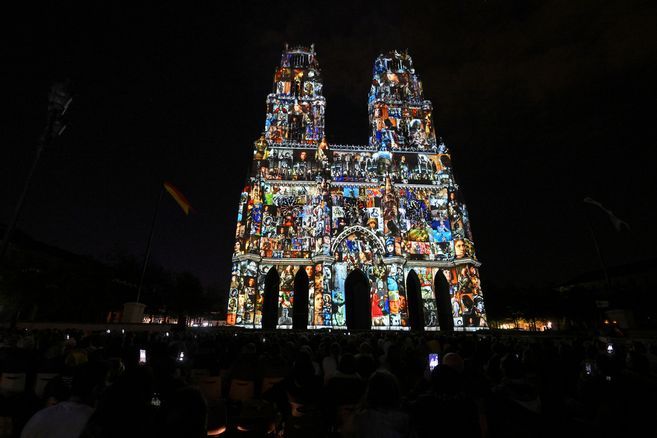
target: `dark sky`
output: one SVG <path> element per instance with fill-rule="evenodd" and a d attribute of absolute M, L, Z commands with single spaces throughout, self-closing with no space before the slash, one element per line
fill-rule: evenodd
<path fill-rule="evenodd" d="M 170 198 L 164 198 L 153 248 L 153 258 L 164 266 L 197 274 L 205 284 L 227 284 L 238 198 L 252 151 L 252 143 L 263 130 L 265 102 L 284 43 L 315 43 L 323 75 L 327 109 L 326 127 L 329 143 L 364 144 L 368 138 L 367 97 L 373 61 L 381 51 L 408 48 L 424 84 L 425 96 L 435 104 L 437 130 L 451 149 L 456 177 L 469 207 L 484 285 L 556 283 L 598 266 L 581 199 L 591 195 L 631 225 L 632 231 L 616 233 L 601 211 L 586 207 L 609 266 L 654 257 L 657 216 L 654 206 L 657 175 L 651 153 L 656 146 L 657 4 L 652 1 L 478 1 L 436 2 L 214 2 L 212 7 L 194 9 L 186 1 L 173 5 L 119 7 L 112 2 L 52 2 L 30 5 L 11 18 L 8 56 L 3 58 L 3 104 L 8 113 L 0 123 L 0 222 L 8 222 L 26 176 L 44 120 L 49 83 L 57 78 L 70 78 L 75 96 L 65 135 L 44 154 L 18 226 L 37 239 L 71 251 L 104 259 L 113 252 L 143 253 L 161 181 L 167 178 L 185 193 L 199 213 L 186 218 Z"/>

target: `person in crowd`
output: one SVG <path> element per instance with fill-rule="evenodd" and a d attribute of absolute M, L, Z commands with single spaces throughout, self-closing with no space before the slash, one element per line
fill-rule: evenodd
<path fill-rule="evenodd" d="M 356 365 L 356 369 L 361 378 L 367 380 L 371 375 L 378 367 L 378 364 L 373 354 L 373 349 L 371 345 L 366 342 L 362 342 L 359 347 L 358 353 L 355 355 Z"/>
<path fill-rule="evenodd" d="M 479 413 L 475 402 L 466 392 L 466 386 L 461 374 L 458 370 L 459 366 L 453 366 L 458 360 L 453 356 L 451 357 L 452 364 L 439 364 L 431 373 L 428 387 L 413 400 L 408 403 L 407 409 L 411 414 L 412 423 L 419 438 L 435 436 L 437 425 L 439 425 L 441 435 L 467 437 L 475 438 L 481 436 L 481 431 L 479 425 Z M 448 355 L 455 355 L 455 353 L 449 353 Z"/>
<path fill-rule="evenodd" d="M 351 410 L 358 404 L 362 397 L 366 388 L 365 381 L 356 373 L 356 360 L 352 353 L 346 353 L 340 358 L 340 362 L 337 370 L 327 382 L 325 389 L 327 411 L 331 418 L 335 418 L 338 411 Z M 345 418 L 338 418 L 339 427 Z"/>
<path fill-rule="evenodd" d="M 282 355 L 280 346 L 276 339 L 269 336 L 263 336 L 263 341 L 266 345 L 266 349 L 262 354 L 259 361 L 261 370 L 264 377 L 285 377 L 289 372 L 289 365 Z"/>
<path fill-rule="evenodd" d="M 506 435 L 510 437 L 533 436 L 540 436 L 544 432 L 541 400 L 537 388 L 527 380 L 522 364 L 519 353 L 510 352 L 503 357 L 500 363 L 502 378 L 500 384 L 492 387 L 492 396 L 488 408 L 490 421 L 491 433 L 496 436 Z"/>
<path fill-rule="evenodd" d="M 106 389 L 97 403 L 95 410 L 89 419 L 80 438 L 96 438 L 148 436 L 155 426 L 153 399 L 154 390 L 152 370 L 148 367 L 129 368 L 116 382 Z"/>
<path fill-rule="evenodd" d="M 157 416 L 157 420 L 158 434 L 152 434 L 159 437 L 174 438 L 180 437 L 199 438 L 203 438 L 207 436 L 206 430 L 207 426 L 207 404 L 200 392 L 196 389 L 188 386 L 185 386 L 174 392 L 161 406 L 160 411 Z"/>
<path fill-rule="evenodd" d="M 73 379 L 69 397 L 65 400 L 49 399 L 50 405 L 34 414 L 24 427 L 21 433 L 21 438 L 78 438 L 83 430 L 94 410 L 92 406 L 94 402 L 93 391 L 96 381 L 91 366 L 82 366 L 77 369 Z M 53 391 L 53 396 L 63 398 L 66 390 L 60 387 L 60 391 Z"/>
<path fill-rule="evenodd" d="M 232 379 L 236 379 L 254 381 L 258 380 L 261 375 L 261 371 L 258 366 L 258 362 L 256 352 L 256 347 L 254 343 L 248 343 L 242 347 L 240 353 L 234 361 L 229 373 L 229 377 Z"/>
<path fill-rule="evenodd" d="M 320 378 L 316 373 L 312 358 L 306 349 L 301 349 L 298 353 L 293 365 L 291 374 L 286 381 L 285 389 L 289 400 L 304 405 L 313 405 L 317 403 L 319 399 L 321 384 Z"/>
<path fill-rule="evenodd" d="M 365 395 L 362 403 L 353 417 L 344 426 L 342 436 L 347 437 L 377 438 L 386 437 L 413 437 L 409 416 L 401 410 L 401 395 L 399 385 L 394 375 L 384 370 L 378 370 L 369 378 Z"/>
<path fill-rule="evenodd" d="M 329 354 L 325 356 L 322 360 L 322 367 L 324 378 L 324 383 L 326 384 L 338 369 L 338 364 L 341 359 L 342 350 L 340 346 L 336 341 L 330 345 Z"/>

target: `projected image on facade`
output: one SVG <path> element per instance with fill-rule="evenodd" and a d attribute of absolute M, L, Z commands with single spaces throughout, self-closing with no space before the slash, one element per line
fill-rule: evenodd
<path fill-rule="evenodd" d="M 273 92 L 267 96 L 264 131 L 255 142 L 252 167 L 239 200 L 227 324 L 253 328 L 423 329 L 427 330 L 450 329 L 472 330 L 487 326 L 476 255 L 468 214 L 451 171 L 451 157 L 445 144 L 435 134 L 432 102 L 423 98 L 422 86 L 408 54 L 395 51 L 379 56 L 375 61 L 368 103 L 370 133 L 368 145 L 329 145 L 324 128 L 326 102 L 322 94 L 322 76 L 314 47 L 286 47 L 274 76 Z"/>

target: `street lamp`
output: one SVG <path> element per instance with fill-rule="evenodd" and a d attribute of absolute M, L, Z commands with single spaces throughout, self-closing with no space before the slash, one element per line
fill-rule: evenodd
<path fill-rule="evenodd" d="M 71 103 L 72 99 L 65 83 L 57 82 L 52 85 L 50 91 L 48 99 L 48 112 L 46 125 L 43 132 L 40 137 L 37 145 L 35 157 L 29 172 L 11 220 L 6 229 L 0 249 L 0 266 L 9 247 L 9 242 L 19 216 L 42 152 L 52 141 L 63 133 L 66 127 L 63 117 Z"/>

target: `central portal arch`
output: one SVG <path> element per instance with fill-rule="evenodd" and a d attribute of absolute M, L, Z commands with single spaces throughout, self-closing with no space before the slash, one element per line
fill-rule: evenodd
<path fill-rule="evenodd" d="M 345 281 L 345 286 L 346 325 L 349 329 L 358 330 L 371 329 L 371 316 L 370 283 L 366 275 L 361 270 L 356 268 L 350 272 Z"/>
<path fill-rule="evenodd" d="M 345 322 L 348 329 L 364 330 L 372 328 L 373 322 L 379 322 L 378 326 L 387 319 L 383 317 L 382 311 L 379 307 L 378 300 L 374 301 L 377 307 L 372 303 L 371 296 L 372 290 L 380 290 L 381 294 L 385 294 L 385 268 L 382 263 L 382 258 L 385 252 L 382 242 L 373 229 L 357 225 L 345 229 L 333 240 L 331 249 L 334 256 L 334 290 L 339 293 L 344 290 L 344 308 Z"/>

